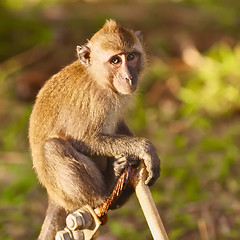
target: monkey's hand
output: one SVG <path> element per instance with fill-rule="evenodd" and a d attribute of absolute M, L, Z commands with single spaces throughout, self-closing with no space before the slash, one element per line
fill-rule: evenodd
<path fill-rule="evenodd" d="M 137 159 L 133 159 L 132 157 L 127 158 L 124 156 L 118 156 L 120 157 L 116 157 L 116 159 L 113 164 L 113 165 L 115 176 L 119 177 L 122 173 L 124 169 L 125 169 L 129 166 L 137 166 L 139 162 Z"/>
<path fill-rule="evenodd" d="M 157 155 L 155 151 L 155 149 L 152 143 L 149 141 L 145 139 L 143 141 L 143 146 L 142 151 L 139 156 L 140 160 L 143 160 L 144 164 L 145 164 L 148 175 L 146 180 L 145 183 L 150 186 L 154 184 L 157 179 L 160 175 L 160 160 Z"/>

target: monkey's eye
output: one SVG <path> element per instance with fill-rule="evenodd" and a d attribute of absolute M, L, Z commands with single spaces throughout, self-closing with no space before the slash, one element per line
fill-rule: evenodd
<path fill-rule="evenodd" d="M 127 55 L 127 60 L 131 61 L 132 60 L 136 57 L 135 56 L 133 53 L 131 53 Z"/>
<path fill-rule="evenodd" d="M 113 64 L 117 64 L 121 62 L 121 58 L 119 57 L 113 57 L 110 62 Z"/>

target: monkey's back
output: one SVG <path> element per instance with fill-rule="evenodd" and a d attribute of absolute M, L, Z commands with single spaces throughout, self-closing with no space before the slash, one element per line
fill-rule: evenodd
<path fill-rule="evenodd" d="M 32 151 L 33 164 L 37 172 L 40 170 L 44 169 L 44 156 L 43 151 L 45 142 L 51 138 L 61 138 L 72 139 L 83 142 L 93 134 L 99 132 L 114 133 L 116 125 L 121 114 L 122 105 L 119 105 L 119 100 L 117 95 L 110 94 L 109 92 L 102 89 L 100 91 L 97 83 L 92 81 L 91 77 L 87 73 L 83 65 L 78 61 L 77 61 L 66 67 L 49 79 L 40 91 L 38 95 L 30 118 L 29 133 L 29 137 L 30 147 Z"/>
<path fill-rule="evenodd" d="M 45 140 L 45 139 L 57 134 L 66 128 L 67 122 L 65 121 L 70 121 L 71 119 L 76 120 L 76 115 L 79 120 L 83 118 L 83 113 L 86 112 L 89 104 L 88 101 L 90 100 L 85 92 L 87 87 L 88 89 L 91 82 L 83 81 L 88 78 L 83 66 L 77 61 L 66 67 L 49 79 L 43 87 L 39 92 L 36 99 L 30 119 L 29 133 L 29 137 L 30 143 L 38 143 Z"/>

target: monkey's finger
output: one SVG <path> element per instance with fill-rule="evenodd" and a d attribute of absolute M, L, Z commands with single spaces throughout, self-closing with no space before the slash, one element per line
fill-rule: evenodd
<path fill-rule="evenodd" d="M 157 158 L 157 154 L 156 157 L 155 157 L 152 159 L 151 164 L 145 164 L 146 166 L 146 170 L 148 174 L 147 178 L 145 182 L 146 185 L 151 186 L 154 184 L 160 175 L 160 161 L 158 157 Z"/>
<path fill-rule="evenodd" d="M 127 162 L 127 160 L 125 156 L 122 156 L 118 157 L 114 157 L 116 158 L 115 163 L 119 164 Z"/>
<path fill-rule="evenodd" d="M 152 172 L 148 173 L 148 176 L 146 180 L 145 179 L 145 184 L 149 186 L 151 186 L 155 183 L 156 179 L 153 178 L 153 174 L 151 173 Z"/>
<path fill-rule="evenodd" d="M 148 173 L 148 175 L 145 181 L 145 184 L 149 186 L 152 186 L 156 181 L 160 175 L 160 168 L 159 168 L 152 170 L 146 169 Z"/>

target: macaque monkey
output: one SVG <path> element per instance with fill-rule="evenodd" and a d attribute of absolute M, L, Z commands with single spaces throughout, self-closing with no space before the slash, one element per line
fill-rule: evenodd
<path fill-rule="evenodd" d="M 102 204 L 110 194 L 115 183 L 123 170 L 130 165 L 135 165 L 140 161 L 144 162 L 148 175 L 145 184 L 152 185 L 160 175 L 160 162 L 151 142 L 147 139 L 133 136 L 123 118 L 124 108 L 131 100 L 131 95 L 137 88 L 139 81 L 139 76 L 144 67 L 145 57 L 140 32 L 134 32 L 118 25 L 115 21 L 109 20 L 84 46 L 77 46 L 78 60 L 63 69 L 46 82 L 37 97 L 30 120 L 29 138 L 34 168 L 42 185 L 46 188 L 49 198 L 49 205 L 39 238 L 39 240 L 52 240 L 58 230 L 64 228 L 66 214 L 88 204 L 94 208 Z M 120 206 L 125 202 L 128 196 L 122 196 L 113 208 Z M 126 195 L 131 194 L 131 191 L 127 191 Z"/>

